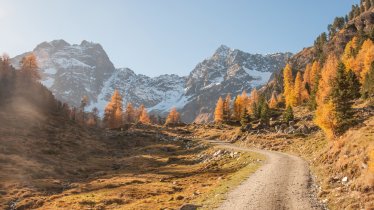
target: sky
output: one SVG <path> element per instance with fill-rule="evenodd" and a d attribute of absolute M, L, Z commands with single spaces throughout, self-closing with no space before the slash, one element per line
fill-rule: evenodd
<path fill-rule="evenodd" d="M 198 63 L 212 55 L 217 48 L 223 44 L 229 47 L 252 53 L 258 53 L 265 54 L 279 52 L 297 52 L 303 48 L 312 45 L 315 39 L 321 32 L 326 31 L 327 26 L 337 16 L 343 16 L 349 12 L 352 4 L 358 3 L 360 0 L 183 0 L 54 0 L 0 0 L 0 53 L 5 52 L 12 57 L 31 50 L 40 42 L 62 39 L 72 44 L 80 44 L 83 39 L 101 44 L 116 68 L 127 67 L 138 73 L 153 76 L 168 74 L 188 75 Z"/>

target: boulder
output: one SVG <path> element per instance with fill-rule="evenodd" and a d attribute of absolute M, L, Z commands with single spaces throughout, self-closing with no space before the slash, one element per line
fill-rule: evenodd
<path fill-rule="evenodd" d="M 309 134 L 310 132 L 309 128 L 305 125 L 301 125 L 299 128 L 302 134 Z"/>
<path fill-rule="evenodd" d="M 180 208 L 180 210 L 197 210 L 199 206 L 191 204 L 183 204 Z"/>

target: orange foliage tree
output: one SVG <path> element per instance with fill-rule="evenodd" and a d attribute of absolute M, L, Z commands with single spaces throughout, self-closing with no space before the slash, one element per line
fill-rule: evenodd
<path fill-rule="evenodd" d="M 331 81 L 335 80 L 337 69 L 338 61 L 335 56 L 329 56 L 326 61 L 321 71 L 321 78 L 318 87 L 318 91 L 316 95 L 316 99 L 317 107 L 314 120 L 317 125 L 325 132 L 327 136 L 331 138 L 334 137 L 334 131 L 337 125 L 337 122 L 335 114 L 335 110 L 334 105 L 330 97 L 331 93 Z"/>
<path fill-rule="evenodd" d="M 128 103 L 126 107 L 126 109 L 124 113 L 124 117 L 123 117 L 125 122 L 128 123 L 135 123 L 136 119 L 136 112 L 132 104 L 130 103 Z"/>
<path fill-rule="evenodd" d="M 223 121 L 227 121 L 231 120 L 232 111 L 231 110 L 231 98 L 230 94 L 227 94 L 227 95 L 223 103 Z"/>
<path fill-rule="evenodd" d="M 144 124 L 150 124 L 151 122 L 151 121 L 146 109 L 144 107 L 141 111 L 141 113 L 139 118 L 139 122 L 140 122 Z"/>
<path fill-rule="evenodd" d="M 273 109 L 277 108 L 278 102 L 276 92 L 273 92 L 270 100 L 269 101 L 269 108 Z"/>
<path fill-rule="evenodd" d="M 181 122 L 180 118 L 180 114 L 177 111 L 175 107 L 173 107 L 170 112 L 166 119 L 165 124 L 166 125 L 176 125 L 180 123 Z"/>
<path fill-rule="evenodd" d="M 109 128 L 116 128 L 121 126 L 123 122 L 122 119 L 122 111 L 123 107 L 122 106 L 122 98 L 118 91 L 119 90 L 115 90 L 111 98 L 111 100 L 107 105 L 105 108 L 104 115 L 104 121 Z"/>
<path fill-rule="evenodd" d="M 234 102 L 234 117 L 236 120 L 240 120 L 241 116 L 241 114 L 243 111 L 245 107 L 247 102 L 248 102 L 248 97 L 245 90 L 244 92 L 243 90 L 242 94 L 237 96 Z"/>
<path fill-rule="evenodd" d="M 222 123 L 223 121 L 224 104 L 223 99 L 222 101 L 222 97 L 219 97 L 218 101 L 217 102 L 214 114 L 214 121 L 217 123 Z"/>
<path fill-rule="evenodd" d="M 24 57 L 22 59 L 20 63 L 21 65 L 21 72 L 24 77 L 28 79 L 30 79 L 34 81 L 42 79 L 39 73 L 39 69 L 36 57 L 35 55 L 31 53 L 32 54 L 27 55 Z"/>
<path fill-rule="evenodd" d="M 288 64 L 287 64 L 283 71 L 284 87 L 284 97 L 285 95 L 286 106 L 290 105 L 293 106 L 297 103 L 296 102 L 294 94 L 294 86 L 292 73 L 292 69 L 290 65 Z"/>
<path fill-rule="evenodd" d="M 298 72 L 295 80 L 294 91 L 294 95 L 296 104 L 294 105 L 301 105 L 302 103 L 307 101 L 309 97 L 308 91 L 307 91 L 303 82 L 302 77 L 300 72 Z"/>

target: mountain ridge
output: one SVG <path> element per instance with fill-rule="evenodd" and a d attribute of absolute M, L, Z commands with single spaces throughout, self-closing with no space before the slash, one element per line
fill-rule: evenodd
<path fill-rule="evenodd" d="M 88 110 L 96 107 L 103 113 L 104 108 L 114 90 L 118 89 L 123 97 L 125 104 L 129 102 L 136 106 L 144 104 L 147 109 L 155 114 L 164 115 L 174 106 L 182 112 L 182 119 L 187 122 L 195 121 L 199 115 L 209 114 L 203 121 L 212 120 L 211 112 L 218 97 L 218 93 L 238 93 L 244 90 L 249 91 L 266 83 L 273 72 L 283 67 L 292 53 L 278 53 L 264 55 L 247 53 L 240 50 L 231 48 L 225 45 L 220 45 L 214 52 L 212 56 L 206 58 L 195 66 L 189 75 L 183 76 L 172 74 L 163 74 L 152 77 L 137 73 L 133 70 L 128 68 L 115 68 L 108 55 L 100 44 L 84 40 L 79 44 L 71 44 L 62 39 L 44 42 L 39 44 L 31 51 L 12 58 L 12 64 L 16 67 L 23 56 L 32 52 L 37 56 L 42 75 L 42 83 L 52 91 L 58 99 L 78 108 L 82 97 L 86 95 L 90 100 Z M 210 102 L 200 100 L 202 98 L 209 99 Z"/>

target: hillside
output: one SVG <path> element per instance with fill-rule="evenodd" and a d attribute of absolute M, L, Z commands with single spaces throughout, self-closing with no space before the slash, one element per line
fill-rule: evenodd
<path fill-rule="evenodd" d="M 159 126 L 139 124 L 116 130 L 106 130 L 85 124 L 80 111 L 75 112 L 66 105 L 56 100 L 50 91 L 36 80 L 30 78 L 31 73 L 37 73 L 28 64 L 35 61 L 23 62 L 21 69 L 17 70 L 10 66 L 8 57 L 2 57 L 0 63 L 0 167 L 0 209 L 14 210 L 33 209 L 131 209 L 178 208 L 188 202 L 203 204 L 208 206 L 216 204 L 210 200 L 213 193 L 223 194 L 259 167 L 263 157 L 254 153 L 218 149 L 206 142 L 182 138 L 181 134 L 191 132 L 183 128 L 168 128 Z"/>

